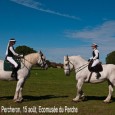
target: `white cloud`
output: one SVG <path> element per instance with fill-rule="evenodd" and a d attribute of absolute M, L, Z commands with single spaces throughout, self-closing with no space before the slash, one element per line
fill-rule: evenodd
<path fill-rule="evenodd" d="M 115 21 L 107 21 L 105 22 L 101 25 L 99 25 L 93 28 L 89 28 L 87 27 L 81 30 L 73 31 L 66 31 L 65 33 L 67 37 L 69 37 L 77 39 L 81 39 L 95 41 L 99 42 L 97 41 L 102 42 L 100 41 L 104 42 L 111 41 L 111 40 L 115 40 Z"/>
<path fill-rule="evenodd" d="M 105 22 L 101 25 L 99 25 L 93 28 L 85 27 L 84 29 L 75 31 L 66 31 L 65 33 L 66 37 L 77 39 L 83 39 L 81 40 L 89 43 L 93 43 L 94 42 L 98 44 L 99 45 L 100 55 L 103 62 L 104 62 L 107 55 L 108 54 L 113 51 L 115 51 L 115 22 L 114 20 L 112 21 L 107 21 Z M 84 46 L 84 51 L 83 49 L 82 51 L 80 47 L 80 51 L 83 55 L 84 56 L 85 56 L 84 54 L 86 53 L 83 53 L 88 51 Z"/>
<path fill-rule="evenodd" d="M 43 4 L 41 4 L 41 3 L 33 1 L 34 0 L 9 0 L 11 1 L 25 6 L 36 9 Z"/>
<path fill-rule="evenodd" d="M 115 21 L 107 21 L 105 22 L 101 25 L 99 25 L 93 28 L 85 28 L 81 30 L 75 31 L 74 32 L 72 31 L 65 32 L 66 36 L 72 38 L 77 39 L 81 39 L 83 40 L 91 43 L 94 42 L 100 45 L 102 46 L 100 47 L 106 47 L 107 50 L 109 48 L 110 50 L 114 48 L 115 48 Z"/>
<path fill-rule="evenodd" d="M 76 20 L 80 20 L 80 18 L 78 17 L 67 14 L 65 14 L 55 11 L 49 9 L 45 9 L 41 7 L 43 6 L 40 2 L 36 2 L 35 0 L 9 0 L 11 1 L 24 6 L 38 10 L 44 12 L 56 15 L 61 16 L 68 18 L 75 19 Z"/>

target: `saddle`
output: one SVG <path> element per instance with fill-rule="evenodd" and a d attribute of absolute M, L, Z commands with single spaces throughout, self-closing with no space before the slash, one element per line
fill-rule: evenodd
<path fill-rule="evenodd" d="M 12 71 L 14 67 L 14 65 L 10 63 L 10 62 L 5 59 L 4 62 L 3 66 L 4 64 L 4 71 Z M 16 59 L 15 60 L 18 64 L 20 70 L 21 64 L 20 60 Z"/>
<path fill-rule="evenodd" d="M 99 72 L 103 71 L 103 68 L 101 62 L 98 63 L 93 69 L 93 71 L 91 67 L 93 62 L 94 61 L 90 61 L 88 67 L 89 71 L 92 72 Z"/>

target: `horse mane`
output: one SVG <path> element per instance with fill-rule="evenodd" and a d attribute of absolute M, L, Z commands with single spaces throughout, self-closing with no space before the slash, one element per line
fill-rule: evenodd
<path fill-rule="evenodd" d="M 77 57 L 82 61 L 86 61 L 84 58 L 79 55 Z"/>
<path fill-rule="evenodd" d="M 75 56 L 68 56 L 73 60 L 79 60 L 81 62 L 86 62 L 86 60 L 79 55 Z"/>

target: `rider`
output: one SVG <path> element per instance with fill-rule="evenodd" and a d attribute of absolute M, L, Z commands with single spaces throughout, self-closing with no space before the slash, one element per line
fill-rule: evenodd
<path fill-rule="evenodd" d="M 91 71 L 95 71 L 95 67 L 98 63 L 99 65 L 100 60 L 99 62 L 99 52 L 97 48 L 99 46 L 97 44 L 93 43 L 91 47 L 92 47 L 93 50 L 92 55 L 92 57 L 87 61 L 93 61 L 92 65 L 91 66 Z M 101 76 L 99 72 L 95 72 L 97 73 L 97 77 L 100 77 Z"/>
<path fill-rule="evenodd" d="M 15 77 L 17 81 L 17 72 L 19 68 L 19 64 L 14 60 L 15 55 L 17 57 L 23 57 L 23 55 L 20 55 L 14 51 L 14 47 L 13 47 L 16 42 L 16 41 L 13 37 L 11 40 L 10 38 L 6 51 L 6 60 L 10 62 L 12 65 L 13 63 L 14 68 L 13 66 L 13 70 L 11 76 L 11 77 Z"/>

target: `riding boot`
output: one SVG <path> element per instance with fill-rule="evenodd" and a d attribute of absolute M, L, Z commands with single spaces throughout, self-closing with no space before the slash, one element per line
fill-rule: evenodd
<path fill-rule="evenodd" d="M 102 75 L 98 72 L 96 72 L 96 76 L 98 80 L 101 76 Z"/>
<path fill-rule="evenodd" d="M 16 79 L 16 82 L 18 80 L 17 77 L 17 68 L 14 67 L 12 72 L 11 77 L 12 77 Z"/>
<path fill-rule="evenodd" d="M 94 72 L 96 72 L 96 77 L 98 80 L 101 76 L 101 74 L 97 71 L 96 71 L 95 67 L 91 67 L 91 71 Z"/>

